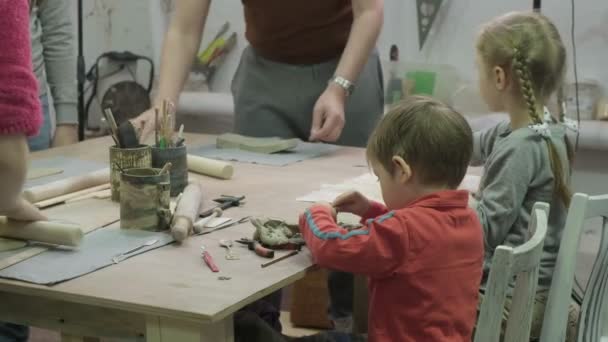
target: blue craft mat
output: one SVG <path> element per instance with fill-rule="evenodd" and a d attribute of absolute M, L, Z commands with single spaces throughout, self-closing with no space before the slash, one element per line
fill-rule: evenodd
<path fill-rule="evenodd" d="M 174 241 L 171 235 L 165 232 L 151 232 L 139 230 L 124 230 L 117 227 L 108 227 L 99 229 L 86 235 L 79 249 L 64 249 L 58 248 L 47 251 L 9 267 L 0 271 L 0 277 L 43 285 L 52 285 L 82 276 L 114 264 L 111 258 L 140 246 L 149 241 L 155 239 L 159 240 L 156 244 L 129 254 L 130 257 L 164 246 Z M 0 253 L 0 259 L 21 252 L 21 249 Z"/>
<path fill-rule="evenodd" d="M 52 175 L 31 180 L 26 182 L 24 188 L 32 188 L 30 187 L 46 184 L 52 182 L 82 175 L 109 167 L 105 163 L 83 160 L 73 158 L 57 157 L 52 158 L 48 158 L 32 160 L 29 166 L 30 169 L 39 168 L 59 168 L 63 170 L 61 174 Z"/>
<path fill-rule="evenodd" d="M 234 161 L 275 166 L 285 166 L 297 162 L 322 156 L 330 153 L 338 149 L 338 146 L 328 144 L 299 142 L 297 146 L 292 150 L 269 154 L 251 152 L 238 149 L 220 149 L 213 145 L 208 145 L 196 147 L 189 150 L 190 154 L 208 158 L 230 161 Z"/>

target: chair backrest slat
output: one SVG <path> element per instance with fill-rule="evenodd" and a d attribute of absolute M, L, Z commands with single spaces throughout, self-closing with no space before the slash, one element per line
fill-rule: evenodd
<path fill-rule="evenodd" d="M 572 198 L 560 244 L 560 246 L 544 316 L 540 342 L 546 342 L 565 341 L 569 309 L 576 268 L 577 253 L 581 237 L 585 227 L 585 221 L 590 218 L 603 217 L 603 222 L 601 243 L 594 264 L 589 282 L 584 296 L 579 323 L 578 336 L 578 341 L 597 342 L 602 335 L 608 335 L 608 275 L 608 211 L 608 195 L 593 196 L 577 193 Z"/>
<path fill-rule="evenodd" d="M 537 285 L 539 265 L 546 234 L 549 208 L 548 204 L 539 202 L 534 205 L 529 230 L 534 232 L 531 238 L 523 244 L 514 248 L 506 246 L 500 246 L 495 249 L 490 271 L 481 308 L 474 340 L 478 342 L 498 342 L 500 337 L 504 307 L 510 283 L 514 275 L 516 279 L 515 286 L 505 333 L 505 342 L 525 341 L 529 339 L 534 299 Z"/>

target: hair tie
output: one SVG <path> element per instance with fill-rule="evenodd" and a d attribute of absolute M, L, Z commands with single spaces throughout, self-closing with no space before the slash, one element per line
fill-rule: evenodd
<path fill-rule="evenodd" d="M 534 131 L 537 134 L 546 139 L 549 139 L 551 136 L 551 132 L 549 127 L 549 123 L 544 122 L 536 124 L 531 125 L 527 126 Z"/>

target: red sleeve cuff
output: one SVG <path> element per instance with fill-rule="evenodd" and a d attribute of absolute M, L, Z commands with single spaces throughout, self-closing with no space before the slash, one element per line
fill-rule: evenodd
<path fill-rule="evenodd" d="M 361 223 L 364 224 L 368 219 L 372 219 L 382 215 L 386 214 L 388 211 L 387 207 L 383 204 L 375 201 L 370 201 L 370 207 L 368 210 L 362 218 Z"/>

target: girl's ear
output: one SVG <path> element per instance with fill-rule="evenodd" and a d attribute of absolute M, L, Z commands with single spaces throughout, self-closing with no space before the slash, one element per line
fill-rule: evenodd
<path fill-rule="evenodd" d="M 493 73 L 495 86 L 498 91 L 503 91 L 507 88 L 509 83 L 508 80 L 507 75 L 505 71 L 502 67 L 496 65 L 493 69 Z"/>
<path fill-rule="evenodd" d="M 406 184 L 412 177 L 412 170 L 408 163 L 400 156 L 393 156 L 392 161 L 395 166 L 395 170 L 393 176 L 398 183 L 402 184 Z"/>

